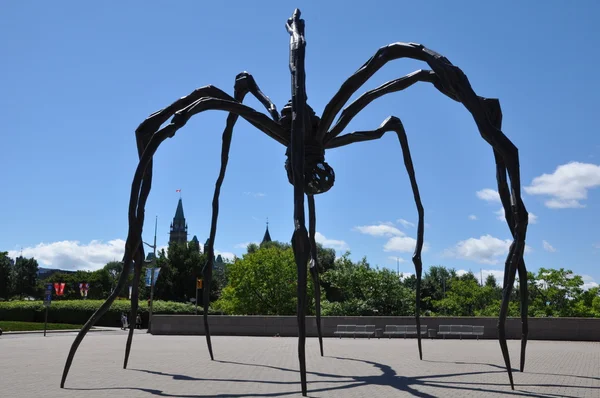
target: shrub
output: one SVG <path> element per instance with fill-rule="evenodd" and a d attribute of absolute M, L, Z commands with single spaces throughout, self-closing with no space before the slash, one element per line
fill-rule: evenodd
<path fill-rule="evenodd" d="M 102 304 L 105 300 L 60 300 L 51 303 L 48 313 L 48 323 L 84 324 L 90 317 Z M 45 308 L 42 301 L 12 301 L 8 302 L 0 302 L 0 320 L 11 321 L 36 322 L 44 322 Z M 130 300 L 115 300 L 110 308 L 96 324 L 98 326 L 106 326 L 115 327 L 121 325 L 120 316 L 123 311 L 129 316 Z M 194 304 L 160 301 L 153 301 L 153 314 L 195 314 L 195 308 Z M 143 326 L 147 326 L 148 316 L 148 303 L 144 301 L 139 303 L 138 311 L 142 317 Z M 202 314 L 202 309 L 199 305 L 198 314 Z"/>

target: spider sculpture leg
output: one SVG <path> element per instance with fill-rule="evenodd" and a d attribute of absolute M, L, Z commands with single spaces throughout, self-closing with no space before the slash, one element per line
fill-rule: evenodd
<path fill-rule="evenodd" d="M 437 79 L 436 74 L 429 70 L 418 70 L 403 77 L 387 82 L 372 90 L 366 92 L 360 96 L 354 101 L 342 110 L 337 121 L 326 134 L 325 141 L 329 141 L 339 135 L 356 115 L 369 104 L 376 99 L 387 94 L 404 90 L 419 82 L 433 82 Z"/>
<path fill-rule="evenodd" d="M 213 86 L 208 86 L 196 90 L 186 97 L 182 97 L 169 106 L 153 114 L 141 124 L 136 131 L 136 139 L 140 158 L 134 176 L 131 188 L 128 216 L 129 228 L 123 260 L 123 268 L 116 287 L 106 300 L 84 325 L 73 342 L 66 361 L 61 381 L 62 389 L 78 347 L 89 330 L 108 310 L 127 281 L 129 271 L 135 254 L 141 244 L 145 205 L 151 187 L 152 167 L 152 159 L 159 146 L 164 140 L 173 136 L 179 128 L 183 127 L 189 118 L 195 114 L 208 110 L 219 110 L 237 114 L 241 116 L 260 130 L 286 147 L 289 139 L 281 127 L 266 116 L 249 107 L 242 105 L 224 92 Z M 174 114 L 171 123 L 162 128 L 159 127 Z"/>
<path fill-rule="evenodd" d="M 524 369 L 528 332 L 528 302 L 527 279 L 527 272 L 524 260 L 521 258 L 518 265 L 520 295 L 520 307 L 522 327 L 521 344 L 520 370 L 522 373 Z M 494 149 L 494 155 L 497 171 L 498 190 L 504 210 L 506 220 L 512 235 L 515 236 L 515 230 L 514 219 L 511 207 L 511 197 L 506 175 L 506 166 L 500 153 Z M 497 99 L 482 99 L 483 104 L 486 108 L 490 122 L 500 130 L 502 122 L 502 114 L 500 104 Z M 507 280 L 510 270 L 505 268 L 505 275 L 503 289 L 506 289 Z"/>
<path fill-rule="evenodd" d="M 144 253 L 142 245 L 140 245 L 135 257 L 134 264 L 134 275 L 132 283 L 132 287 L 130 315 L 129 330 L 126 346 L 123 369 L 126 369 L 129 357 L 135 326 L 135 322 L 136 319 L 139 301 L 138 302 L 139 294 L 139 285 L 144 258 Z"/>
<path fill-rule="evenodd" d="M 142 230 L 144 219 L 144 207 L 151 188 L 152 174 L 152 163 L 151 159 L 144 163 L 145 167 L 141 168 L 139 163 L 132 185 L 129 206 L 129 231 L 125 247 L 125 251 L 122 262 L 123 268 L 116 286 L 107 299 L 82 327 L 75 339 L 68 354 L 61 380 L 61 388 L 63 388 L 76 352 L 78 347 L 89 330 L 108 310 L 127 281 L 134 255 L 137 250 L 142 250 L 142 259 L 143 257 L 143 247 L 141 247 L 142 237 Z M 138 128 L 136 132 L 136 138 L 140 162 L 146 147 L 150 142 L 152 135 L 141 133 Z"/>
<path fill-rule="evenodd" d="M 203 299 L 205 336 L 211 360 L 214 360 L 209 327 L 208 318 L 210 299 L 210 288 L 212 280 L 212 272 L 214 264 L 214 247 L 213 242 L 215 241 L 219 207 L 219 199 L 221 187 L 225 176 L 228 161 L 233 129 L 239 116 L 236 114 L 230 114 L 227 118 L 226 126 L 222 135 L 222 144 L 221 163 L 219 175 L 216 183 L 213 197 L 212 208 L 211 227 L 208 242 L 208 246 L 205 250 L 207 254 L 207 261 L 202 271 L 204 280 Z M 260 90 L 253 77 L 248 72 L 242 72 L 236 76 L 234 88 L 234 99 L 241 103 L 247 94 L 251 93 L 266 107 L 274 121 L 279 122 L 279 114 L 273 102 Z"/>
<path fill-rule="evenodd" d="M 305 349 L 306 334 L 305 329 L 306 303 L 307 265 L 310 255 L 310 243 L 305 223 L 304 202 L 304 144 L 305 128 L 308 124 L 304 65 L 305 53 L 304 22 L 300 17 L 300 12 L 297 8 L 293 15 L 287 22 L 286 26 L 290 36 L 290 70 L 292 77 L 292 113 L 290 147 L 293 184 L 294 210 L 294 232 L 292 238 L 292 243 L 298 275 L 297 300 L 297 313 L 299 334 L 298 345 L 298 351 L 300 370 L 302 395 L 307 396 Z"/>
<path fill-rule="evenodd" d="M 307 195 L 308 200 L 309 220 L 309 233 L 311 249 L 310 271 L 313 282 L 315 301 L 315 308 L 316 322 L 321 356 L 324 356 L 323 349 L 323 344 L 321 326 L 320 290 L 319 272 L 319 268 L 315 236 L 316 232 L 316 219 L 314 195 Z"/>
<path fill-rule="evenodd" d="M 417 238 L 415 250 L 412 258 L 416 273 L 417 280 L 416 289 L 416 320 L 419 356 L 422 360 L 421 328 L 420 323 L 420 295 L 422 268 L 422 263 L 421 256 L 424 240 L 424 209 L 421 200 L 407 138 L 404 128 L 399 118 L 391 116 L 384 121 L 378 129 L 369 131 L 360 131 L 340 136 L 331 140 L 327 145 L 326 149 L 334 148 L 344 146 L 356 142 L 373 140 L 381 138 L 385 133 L 391 131 L 395 132 L 398 136 L 403 154 L 404 163 L 409 177 L 418 214 Z"/>
<path fill-rule="evenodd" d="M 335 116 L 355 92 L 382 67 L 388 62 L 400 58 L 409 58 L 424 61 L 430 66 L 434 75 L 423 80 L 432 83 L 442 93 L 452 99 L 463 104 L 473 117 L 481 135 L 503 159 L 510 181 L 511 211 L 513 219 L 513 241 L 506 259 L 506 267 L 507 273 L 498 325 L 500 343 L 512 390 L 514 387 L 507 346 L 505 328 L 509 300 L 516 273 L 523 256 L 528 222 L 528 213 L 522 201 L 518 149 L 488 118 L 488 112 L 483 103 L 484 98 L 477 96 L 473 90 L 466 75 L 446 58 L 420 44 L 399 42 L 382 47 L 350 77 L 345 81 L 329 103 L 325 107 L 317 133 L 326 142 L 333 140 L 339 131 L 328 132 Z"/>

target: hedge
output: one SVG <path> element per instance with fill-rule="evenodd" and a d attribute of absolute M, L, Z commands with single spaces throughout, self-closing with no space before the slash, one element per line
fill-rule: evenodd
<path fill-rule="evenodd" d="M 53 323 L 84 324 L 90 317 L 102 304 L 105 300 L 58 300 L 51 303 L 48 313 L 48 322 Z M 12 301 L 8 302 L 0 302 L 0 320 L 9 321 L 38 322 L 44 322 L 45 308 L 42 301 Z M 110 308 L 96 324 L 98 326 L 116 327 L 121 325 L 121 313 L 126 312 L 129 318 L 130 300 L 116 300 Z M 153 314 L 195 314 L 195 308 L 194 304 L 164 301 L 153 301 Z M 138 311 L 142 317 L 143 328 L 147 326 L 148 318 L 148 307 L 147 302 L 139 302 Z M 202 309 L 199 305 L 197 314 L 202 314 Z"/>

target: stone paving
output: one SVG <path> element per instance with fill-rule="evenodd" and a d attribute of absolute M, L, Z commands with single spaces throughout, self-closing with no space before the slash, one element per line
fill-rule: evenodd
<path fill-rule="evenodd" d="M 117 330 L 89 334 L 80 346 L 64 389 L 58 388 L 66 356 L 75 334 L 71 333 L 52 334 L 45 338 L 41 335 L 3 335 L 0 339 L 0 397 L 59 397 L 63 398 L 130 397 L 300 397 L 296 338 L 213 336 L 215 361 L 210 361 L 203 336 L 154 336 L 136 331 L 128 369 L 122 369 L 126 332 Z M 423 340 L 424 360 L 419 361 L 415 339 L 324 339 L 325 357 L 320 357 L 317 340 L 312 338 L 307 341 L 308 393 L 309 397 L 536 397 L 600 397 L 600 343 L 529 341 L 525 373 L 514 371 L 515 391 L 511 391 L 497 340 Z M 518 363 L 519 341 L 508 341 L 514 365 Z"/>

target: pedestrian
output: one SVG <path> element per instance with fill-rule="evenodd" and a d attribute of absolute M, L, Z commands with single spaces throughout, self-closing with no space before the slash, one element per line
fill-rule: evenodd
<path fill-rule="evenodd" d="M 140 314 L 137 314 L 136 321 L 136 328 L 141 329 L 142 324 L 142 320 Z"/>
<path fill-rule="evenodd" d="M 123 311 L 121 315 L 122 330 L 126 330 L 128 326 L 128 321 L 127 316 Z"/>

